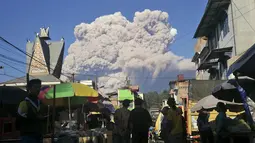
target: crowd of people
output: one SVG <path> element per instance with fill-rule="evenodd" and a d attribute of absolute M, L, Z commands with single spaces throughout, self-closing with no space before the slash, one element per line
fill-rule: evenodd
<path fill-rule="evenodd" d="M 148 143 L 149 129 L 153 125 L 151 116 L 149 112 L 143 107 L 144 101 L 138 97 L 135 101 L 135 108 L 131 111 L 128 109 L 131 103 L 128 99 L 123 101 L 123 107 L 116 110 L 114 117 L 114 124 L 112 128 L 113 132 L 113 142 L 116 143 Z M 46 116 L 39 115 L 40 107 L 40 103 L 37 98 L 40 91 L 41 85 L 41 80 L 31 80 L 28 84 L 28 96 L 25 100 L 20 103 L 18 110 L 19 118 L 16 119 L 21 123 L 16 122 L 18 123 L 22 138 L 22 142 L 36 143 L 42 142 L 42 136 L 41 121 L 46 119 Z M 161 136 L 165 143 L 182 143 L 187 142 L 186 139 L 187 135 L 185 119 L 182 115 L 182 110 L 176 106 L 175 98 L 169 98 L 167 102 L 169 106 L 162 109 L 161 112 L 163 115 L 163 119 L 161 123 Z M 219 113 L 216 118 L 216 131 L 215 129 L 216 137 L 213 132 L 209 123 L 209 113 L 204 111 L 200 112 L 197 122 L 202 143 L 214 143 L 216 138 L 216 143 L 225 143 L 229 142 L 227 126 L 228 119 L 226 115 L 226 109 L 225 104 L 221 102 L 217 104 L 217 110 Z M 108 122 L 111 122 L 109 116 Z"/>
<path fill-rule="evenodd" d="M 184 117 L 181 115 L 183 114 L 182 109 L 177 107 L 176 104 L 175 99 L 173 98 L 169 98 L 167 102 L 167 103 L 169 106 L 170 107 L 165 107 L 162 109 L 163 119 L 161 123 L 161 136 L 165 143 L 185 143 L 187 135 L 186 134 L 186 125 Z"/>
<path fill-rule="evenodd" d="M 116 111 L 114 117 L 115 124 L 113 140 L 114 143 L 130 143 L 130 136 L 132 139 L 132 143 L 148 143 L 148 134 L 150 126 L 152 126 L 152 120 L 150 115 L 148 111 L 142 107 L 142 103 L 143 105 L 143 100 L 139 99 L 135 99 L 135 109 L 129 112 L 128 108 L 130 103 L 127 99 L 123 101 L 123 107 L 117 110 Z M 169 98 L 167 104 L 168 102 L 169 107 L 164 107 L 161 111 L 164 116 L 162 121 L 161 128 L 161 136 L 165 143 L 182 143 L 186 142 L 186 126 L 184 117 L 182 115 L 182 110 L 176 106 L 175 99 L 173 98 Z"/>
<path fill-rule="evenodd" d="M 239 130 L 244 129 L 248 131 L 250 127 L 247 123 L 247 121 L 245 113 L 242 113 L 238 115 L 233 119 L 229 118 L 226 113 L 227 109 L 224 103 L 220 102 L 217 105 L 216 110 L 218 114 L 214 123 L 215 127 L 212 129 L 213 124 L 209 123 L 209 119 L 210 115 L 209 112 L 201 110 L 199 113 L 199 116 L 197 120 L 198 130 L 199 128 L 200 138 L 202 143 L 230 143 L 230 135 L 232 131 L 230 130 L 233 128 L 238 128 L 236 129 L 234 130 Z M 235 142 L 249 142 L 249 137 L 244 137 L 238 136 L 236 137 L 231 137 L 233 138 Z M 241 123 L 243 124 L 235 124 L 235 122 Z M 243 128 L 239 128 L 240 127 L 245 127 Z"/>

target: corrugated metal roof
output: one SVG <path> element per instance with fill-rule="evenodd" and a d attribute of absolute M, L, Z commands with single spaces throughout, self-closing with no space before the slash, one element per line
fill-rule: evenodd
<path fill-rule="evenodd" d="M 229 6 L 230 2 L 230 0 L 209 0 L 205 10 L 204 14 L 202 18 L 194 35 L 194 38 L 202 37 L 204 36 L 208 36 L 212 29 L 219 21 L 220 16 L 222 16 L 223 9 L 225 9 Z"/>

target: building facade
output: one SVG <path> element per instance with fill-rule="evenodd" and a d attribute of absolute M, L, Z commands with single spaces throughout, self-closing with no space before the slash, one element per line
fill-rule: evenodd
<path fill-rule="evenodd" d="M 170 90 L 169 93 L 172 98 L 175 98 L 176 103 L 179 104 L 183 104 L 188 98 L 189 81 L 189 80 L 184 79 L 184 75 L 178 75 L 177 78 L 177 80 L 171 81 L 169 83 Z"/>
<path fill-rule="evenodd" d="M 32 56 L 27 56 L 27 63 L 29 63 L 27 67 L 27 72 L 31 75 L 45 75 L 50 74 L 56 77 L 56 78 L 60 78 L 62 68 L 64 52 L 64 45 L 65 43 L 63 38 L 62 37 L 60 41 L 50 41 L 51 39 L 49 36 L 49 27 L 47 28 L 41 28 L 39 33 L 36 36 L 34 42 L 28 41 L 26 47 L 27 53 L 31 55 Z"/>
<path fill-rule="evenodd" d="M 26 60 L 27 65 L 26 70 L 27 68 L 26 74 L 27 72 L 29 76 L 24 76 L 16 79 L 10 80 L 0 84 L 1 85 L 12 86 L 16 86 L 25 89 L 27 81 L 27 79 L 39 79 L 41 80 L 43 85 L 53 85 L 60 84 L 61 82 L 60 78 L 62 67 L 64 52 L 64 47 L 65 43 L 63 38 L 59 41 L 50 41 L 51 39 L 49 36 L 49 28 L 40 28 L 40 32 L 36 34 L 35 39 L 33 42 L 29 40 L 27 41 L 26 48 L 27 59 Z"/>
<path fill-rule="evenodd" d="M 192 62 L 196 63 L 197 67 L 197 79 L 226 79 L 226 72 L 229 66 L 241 55 L 255 43 L 255 20 L 254 18 L 255 14 L 254 7 L 255 9 L 255 4 L 254 0 L 209 0 L 207 5 L 203 16 L 201 20 L 195 33 L 194 38 L 198 38 L 198 42 L 195 47 L 195 53 L 193 57 Z M 201 44 L 200 39 L 206 36 L 206 42 Z M 198 43 L 200 42 L 200 46 Z"/>

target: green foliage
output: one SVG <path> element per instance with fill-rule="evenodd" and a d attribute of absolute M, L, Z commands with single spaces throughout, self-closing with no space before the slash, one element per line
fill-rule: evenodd
<path fill-rule="evenodd" d="M 156 108 L 160 108 L 161 106 L 163 98 L 164 99 L 168 99 L 170 96 L 168 90 L 165 90 L 159 93 L 154 91 L 152 92 L 144 93 L 144 101 L 145 99 L 147 109 L 155 107 Z"/>

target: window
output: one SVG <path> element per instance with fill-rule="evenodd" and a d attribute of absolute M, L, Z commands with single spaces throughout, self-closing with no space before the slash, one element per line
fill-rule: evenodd
<path fill-rule="evenodd" d="M 216 35 L 217 34 L 215 30 L 213 31 L 212 32 L 209 37 L 209 49 L 211 50 L 217 48 L 217 43 L 218 43 Z"/>
<path fill-rule="evenodd" d="M 226 78 L 227 66 L 227 61 L 223 60 L 225 61 L 221 61 L 220 64 L 220 76 L 223 80 L 224 79 Z"/>
<path fill-rule="evenodd" d="M 221 30 L 223 33 L 223 38 L 228 34 L 229 30 L 228 20 L 228 16 L 226 12 L 224 12 L 222 21 L 221 22 Z"/>

